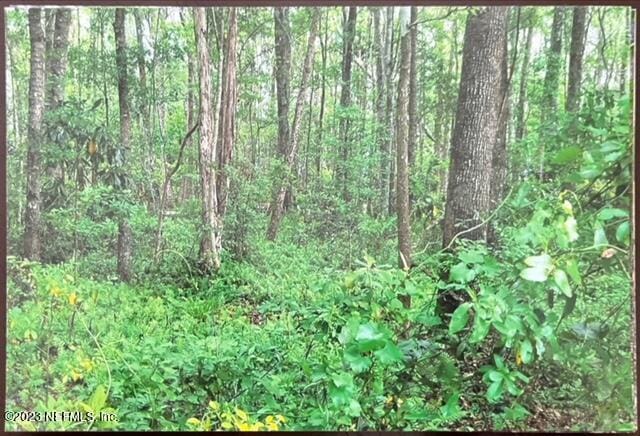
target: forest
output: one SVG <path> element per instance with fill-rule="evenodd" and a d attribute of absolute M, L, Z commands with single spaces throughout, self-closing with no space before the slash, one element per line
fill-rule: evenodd
<path fill-rule="evenodd" d="M 403 430 L 636 431 L 632 200 L 632 171 L 635 11 L 627 6 L 344 6 L 324 7 L 12 7 L 6 9 L 7 303 L 7 379 L 5 427 L 9 430 Z"/>

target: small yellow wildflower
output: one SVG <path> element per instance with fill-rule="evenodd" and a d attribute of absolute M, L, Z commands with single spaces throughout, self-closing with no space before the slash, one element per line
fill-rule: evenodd
<path fill-rule="evenodd" d="M 237 417 L 241 419 L 240 420 L 244 422 L 248 421 L 248 416 L 245 411 L 241 410 L 243 409 L 236 408 L 235 412 L 236 412 Z"/>
<path fill-rule="evenodd" d="M 77 293 L 75 292 L 73 292 L 69 295 L 68 300 L 71 305 L 76 305 L 78 300 Z"/>
<path fill-rule="evenodd" d="M 243 422 L 237 424 L 237 429 L 241 431 L 251 431 L 251 425 L 247 423 Z"/>
<path fill-rule="evenodd" d="M 91 359 L 85 358 L 80 362 L 80 364 L 86 372 L 87 372 L 91 371 L 94 367 L 94 365 Z"/>
<path fill-rule="evenodd" d="M 84 377 L 82 373 L 74 369 L 74 370 L 71 371 L 71 377 L 74 382 L 76 382 L 83 379 Z"/>
<path fill-rule="evenodd" d="M 58 297 L 62 294 L 62 290 L 57 286 L 53 286 L 50 291 L 50 295 L 57 298 Z"/>
<path fill-rule="evenodd" d="M 516 363 L 518 366 L 522 365 L 523 361 L 522 356 L 520 351 L 519 349 L 516 355 Z"/>
<path fill-rule="evenodd" d="M 187 419 L 186 423 L 190 425 L 197 426 L 200 424 L 200 420 L 194 417 L 190 417 L 192 418 Z"/>
<path fill-rule="evenodd" d="M 287 423 L 285 422 L 287 421 L 285 417 L 281 415 L 275 415 L 275 419 L 279 422 L 283 423 Z"/>

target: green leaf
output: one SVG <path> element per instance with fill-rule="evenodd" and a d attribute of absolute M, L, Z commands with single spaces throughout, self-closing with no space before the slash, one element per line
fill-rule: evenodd
<path fill-rule="evenodd" d="M 468 321 L 469 317 L 469 310 L 471 306 L 471 303 L 467 302 L 462 304 L 453 312 L 450 323 L 449 328 L 449 333 L 453 335 L 462 330 L 466 325 Z"/>
<path fill-rule="evenodd" d="M 556 269 L 553 274 L 555 282 L 559 289 L 565 296 L 569 298 L 572 296 L 572 291 L 568 279 L 567 275 L 564 271 L 560 269 Z"/>
<path fill-rule="evenodd" d="M 629 215 L 628 211 L 616 208 L 606 208 L 598 213 L 598 219 L 602 221 L 606 221 L 615 218 L 621 218 L 628 217 Z"/>
<path fill-rule="evenodd" d="M 582 148 L 575 146 L 570 146 L 561 150 L 552 158 L 551 163 L 558 165 L 563 165 L 576 160 L 582 155 Z"/>
<path fill-rule="evenodd" d="M 520 353 L 522 360 L 523 364 L 528 364 L 532 362 L 533 360 L 533 348 L 531 342 L 527 339 L 525 339 L 521 342 L 520 347 Z"/>
<path fill-rule="evenodd" d="M 404 355 L 399 347 L 388 340 L 384 348 L 375 352 L 375 356 L 379 359 L 381 363 L 386 365 L 394 363 L 404 361 Z"/>
<path fill-rule="evenodd" d="M 474 279 L 476 272 L 472 269 L 468 268 L 464 262 L 460 262 L 451 268 L 449 278 L 452 282 L 453 281 L 461 283 L 467 283 Z"/>
<path fill-rule="evenodd" d="M 486 394 L 487 399 L 490 403 L 494 403 L 498 401 L 501 397 L 503 392 L 503 381 L 501 380 L 499 381 L 494 381 L 489 387 Z"/>
<path fill-rule="evenodd" d="M 576 219 L 572 216 L 569 216 L 565 221 L 563 226 L 569 238 L 569 241 L 572 242 L 576 241 L 579 237 L 577 230 L 577 223 Z"/>
<path fill-rule="evenodd" d="M 548 274 L 546 268 L 535 267 L 531 268 L 527 268 L 523 269 L 520 273 L 520 277 L 526 280 L 531 281 L 538 282 L 542 282 L 546 281 Z"/>
<path fill-rule="evenodd" d="M 525 259 L 524 262 L 527 265 L 531 267 L 550 268 L 552 262 L 552 258 L 547 254 L 544 254 L 536 256 L 531 256 Z"/>
<path fill-rule="evenodd" d="M 105 388 L 103 385 L 98 385 L 92 396 L 89 401 L 89 405 L 92 407 L 94 413 L 100 412 L 106 404 L 107 396 Z"/>
<path fill-rule="evenodd" d="M 345 351 L 344 356 L 345 361 L 354 373 L 361 373 L 369 369 L 372 363 L 370 358 L 362 355 L 358 351 L 357 347 L 350 347 Z"/>
<path fill-rule="evenodd" d="M 355 339 L 358 343 L 358 347 L 361 352 L 365 352 L 375 350 L 383 347 L 385 343 L 384 338 L 384 334 L 378 330 L 376 324 L 371 323 L 359 325 Z"/>
<path fill-rule="evenodd" d="M 490 322 L 484 319 L 477 315 L 474 319 L 474 327 L 471 335 L 469 339 L 469 343 L 478 343 L 482 341 L 487 335 L 489 331 L 491 326 Z"/>
<path fill-rule="evenodd" d="M 574 259 L 568 259 L 566 262 L 566 271 L 574 282 L 579 285 L 581 285 L 581 277 L 577 261 Z"/>
<path fill-rule="evenodd" d="M 628 244 L 630 231 L 630 225 L 629 221 L 623 221 L 618 227 L 616 231 L 616 237 L 617 241 L 624 244 Z"/>
<path fill-rule="evenodd" d="M 600 226 L 595 229 L 594 234 L 594 246 L 607 245 L 608 245 L 608 240 L 606 236 L 604 229 Z"/>

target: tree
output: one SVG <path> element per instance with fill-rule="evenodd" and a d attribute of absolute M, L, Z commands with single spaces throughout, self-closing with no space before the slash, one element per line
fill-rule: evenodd
<path fill-rule="evenodd" d="M 71 20 L 71 10 L 67 8 L 60 8 L 55 11 L 51 49 L 47 53 L 47 69 L 46 73 L 47 79 L 47 105 L 50 111 L 58 108 L 64 99 L 64 79 L 67 67 L 67 55 L 69 43 L 69 31 Z"/>
<path fill-rule="evenodd" d="M 530 23 L 526 33 L 526 39 L 520 73 L 520 80 L 518 98 L 515 113 L 516 117 L 515 138 L 518 141 L 523 139 L 526 129 L 526 122 L 525 109 L 527 100 L 528 71 L 530 60 L 533 30 L 533 23 Z M 531 10 L 531 15 L 533 15 L 535 11 Z"/>
<path fill-rule="evenodd" d="M 579 110 L 580 104 L 580 90 L 582 79 L 583 60 L 586 31 L 586 16 L 588 7 L 582 7 L 578 6 L 573 8 L 573 12 L 569 63 L 569 69 L 568 86 L 566 104 L 566 110 L 569 112 L 575 112 Z"/>
<path fill-rule="evenodd" d="M 351 82 L 353 55 L 353 46 L 355 38 L 357 14 L 357 7 L 351 6 L 348 10 L 348 15 L 343 25 L 343 42 L 342 63 L 340 107 L 343 111 L 347 111 L 351 105 Z M 343 197 L 345 200 L 349 200 L 347 180 L 348 179 L 346 166 L 349 158 L 350 138 L 349 134 L 350 122 L 350 114 L 343 114 L 340 120 L 340 130 L 341 152 L 337 167 L 337 182 L 342 185 Z"/>
<path fill-rule="evenodd" d="M 313 8 L 306 54 L 304 60 L 300 85 L 296 103 L 294 117 L 291 132 L 290 142 L 283 160 L 288 174 L 292 173 L 294 169 L 296 160 L 299 141 L 302 113 L 307 97 L 308 85 L 315 53 L 315 42 L 317 35 L 320 16 L 320 8 Z M 287 188 L 286 182 L 276 181 L 275 183 L 276 187 L 270 207 L 271 214 L 270 221 L 267 231 L 267 239 L 272 241 L 275 240 L 284 212 L 284 205 Z"/>
<path fill-rule="evenodd" d="M 417 20 L 417 6 L 411 6 L 410 19 L 410 59 L 409 82 L 409 101 L 408 105 L 409 127 L 408 137 L 409 143 L 408 149 L 409 167 L 413 167 L 415 162 L 416 147 L 418 134 L 417 134 L 419 122 L 417 115 L 417 97 L 418 93 L 417 82 L 417 29 L 418 25 Z"/>
<path fill-rule="evenodd" d="M 202 234 L 200 242 L 200 261 L 201 267 L 205 272 L 219 269 L 220 263 L 220 255 L 222 240 L 222 225 L 216 213 L 218 208 L 217 199 L 217 190 L 214 163 L 216 152 L 214 131 L 212 83 L 211 76 L 211 63 L 207 38 L 206 12 L 204 7 L 194 8 L 194 17 L 199 75 L 200 99 L 200 117 L 199 162 L 200 184 L 202 199 Z"/>
<path fill-rule="evenodd" d="M 117 168 L 115 180 L 117 190 L 121 192 L 127 188 L 126 159 L 126 153 L 130 150 L 131 136 L 131 120 L 129 108 L 129 96 L 127 62 L 127 46 L 125 28 L 125 8 L 116 8 L 115 13 L 114 28 L 116 47 L 116 62 L 118 82 L 118 93 L 120 120 L 120 145 L 116 153 L 115 162 Z M 130 226 L 124 213 L 120 213 L 118 219 L 117 269 L 120 280 L 127 282 L 131 280 L 132 235 Z"/>
<path fill-rule="evenodd" d="M 500 133 L 500 109 L 503 98 L 503 83 L 506 30 L 508 8 L 500 7 L 487 7 L 471 13 L 467 20 L 464 39 L 462 67 L 455 125 L 452 138 L 451 153 L 451 161 L 445 209 L 443 236 L 443 244 L 446 249 L 453 243 L 454 237 L 464 235 L 464 239 L 487 240 L 487 225 L 482 222 L 491 208 L 492 165 L 494 148 Z M 450 313 L 457 305 L 457 298 L 453 295 L 442 294 L 438 304 L 445 313 Z"/>
<path fill-rule="evenodd" d="M 449 174 L 444 224 L 443 243 L 445 247 L 449 245 L 456 234 L 463 231 L 465 239 L 486 240 L 487 229 L 486 225 L 479 225 L 490 208 L 490 193 L 493 150 L 499 134 L 500 108 L 503 94 L 502 90 L 503 58 L 505 54 L 505 32 L 507 9 L 502 7 L 486 7 L 474 13 L 468 17 L 464 39 L 463 56 L 457 112 L 451 147 L 451 167 Z"/>
<path fill-rule="evenodd" d="M 410 218 L 409 173 L 409 148 L 411 127 L 410 126 L 410 79 L 412 59 L 412 41 L 409 12 L 407 6 L 400 9 L 401 34 L 400 45 L 400 57 L 397 99 L 395 140 L 396 144 L 397 170 L 396 195 L 396 207 L 398 223 L 398 246 L 400 262 L 400 267 L 408 270 L 411 266 L 411 241 Z M 403 302 L 406 307 L 410 307 L 410 297 L 406 295 Z"/>
<path fill-rule="evenodd" d="M 562 61 L 562 34 L 564 18 L 564 7 L 555 7 L 553 17 L 549 48 L 547 52 L 547 63 L 543 87 L 542 104 L 544 108 L 541 117 L 541 127 L 547 131 L 555 129 L 555 123 L 558 104 L 558 91 Z M 539 173 L 540 180 L 544 179 L 544 168 L 546 148 L 543 141 L 541 147 Z"/>
<path fill-rule="evenodd" d="M 24 257 L 33 260 L 39 260 L 41 255 L 41 242 L 39 233 L 41 228 L 41 182 L 40 178 L 41 166 L 41 151 L 43 135 L 42 125 L 45 100 L 45 37 L 43 28 L 40 8 L 30 8 L 28 13 L 30 45 L 31 49 L 30 56 L 29 99 L 27 166 L 25 229 L 24 242 Z"/>

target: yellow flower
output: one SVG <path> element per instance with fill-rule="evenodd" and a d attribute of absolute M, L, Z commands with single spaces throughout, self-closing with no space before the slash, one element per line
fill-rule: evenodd
<path fill-rule="evenodd" d="M 217 412 L 220 408 L 220 404 L 216 401 L 210 401 L 209 403 L 209 407 L 215 412 Z"/>
<path fill-rule="evenodd" d="M 76 305 L 78 300 L 78 298 L 76 292 L 73 292 L 69 295 L 68 300 L 71 305 Z"/>
<path fill-rule="evenodd" d="M 243 422 L 242 422 L 237 425 L 237 429 L 241 431 L 251 431 L 251 425 L 247 423 Z"/>
<path fill-rule="evenodd" d="M 275 419 L 279 422 L 283 423 L 287 423 L 285 422 L 287 421 L 285 417 L 281 415 L 275 415 Z"/>
<path fill-rule="evenodd" d="M 237 416 L 241 420 L 245 422 L 248 421 L 248 415 L 242 410 L 238 408 L 237 407 L 235 411 Z"/>
<path fill-rule="evenodd" d="M 398 398 L 396 402 L 397 402 L 398 406 L 400 406 L 405 402 L 400 398 Z"/>
<path fill-rule="evenodd" d="M 275 421 L 273 416 L 268 416 L 266 419 L 266 428 L 270 431 L 275 431 L 279 430 L 279 426 L 278 425 Z"/>
<path fill-rule="evenodd" d="M 192 418 L 187 419 L 186 423 L 190 425 L 197 426 L 200 424 L 200 420 L 194 417 L 190 417 Z"/>
<path fill-rule="evenodd" d="M 519 349 L 516 355 L 516 363 L 519 367 L 523 362 L 522 356 L 520 351 Z"/>
<path fill-rule="evenodd" d="M 250 426 L 250 431 L 257 431 L 261 430 L 264 426 L 265 425 L 260 422 L 258 422 Z"/>
<path fill-rule="evenodd" d="M 94 367 L 94 365 L 92 361 L 90 359 L 86 358 L 80 362 L 80 364 L 86 372 L 87 372 L 91 371 Z"/>
<path fill-rule="evenodd" d="M 82 373 L 77 371 L 75 369 L 71 371 L 71 377 L 74 382 L 78 381 L 83 379 L 83 375 Z"/>
<path fill-rule="evenodd" d="M 62 294 L 62 290 L 57 286 L 53 286 L 50 291 L 50 295 L 57 298 L 58 297 Z"/>

